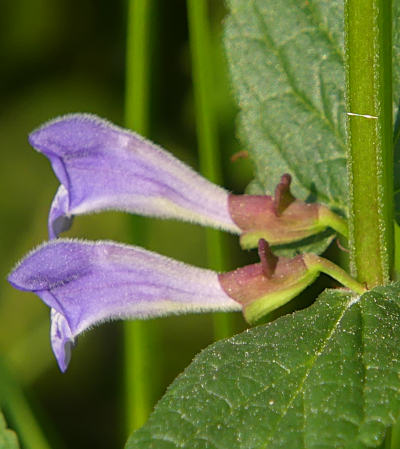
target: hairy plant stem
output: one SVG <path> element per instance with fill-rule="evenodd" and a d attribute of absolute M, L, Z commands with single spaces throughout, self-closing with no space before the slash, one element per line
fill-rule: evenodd
<path fill-rule="evenodd" d="M 217 184 L 222 184 L 222 177 L 220 163 L 220 156 L 213 100 L 213 67 L 210 29 L 207 16 L 207 2 L 203 0 L 188 0 L 187 4 L 191 54 L 192 58 L 192 73 L 195 105 L 199 158 L 200 162 L 200 170 L 205 177 Z M 217 271 L 222 271 L 227 269 L 223 248 L 223 239 L 221 231 L 206 228 L 206 238 L 208 266 Z M 232 314 L 213 314 L 215 339 L 225 338 L 232 335 L 234 324 Z"/>
<path fill-rule="evenodd" d="M 349 217 L 349 234 L 352 274 L 369 288 L 389 282 L 393 262 L 393 158 L 392 129 L 391 16 L 391 0 L 345 0 L 346 95 L 348 144 L 348 171 L 350 198 Z"/>
<path fill-rule="evenodd" d="M 149 49 L 150 33 L 150 19 L 153 0 L 128 0 L 127 42 L 126 53 L 126 82 L 125 105 L 125 123 L 127 127 L 132 129 L 143 135 L 147 135 L 149 130 L 149 79 L 150 53 Z M 152 382 L 155 361 L 152 355 L 154 348 L 154 327 L 152 322 L 142 321 L 124 322 L 125 354 L 125 364 L 124 368 L 125 384 L 125 402 L 126 430 L 128 434 L 140 427 L 145 423 L 153 405 Z M 146 239 L 146 231 L 143 218 L 134 217 L 132 221 L 132 236 L 135 243 L 143 246 Z"/>

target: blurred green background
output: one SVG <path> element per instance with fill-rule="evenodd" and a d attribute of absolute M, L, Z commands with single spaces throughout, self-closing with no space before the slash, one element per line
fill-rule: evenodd
<path fill-rule="evenodd" d="M 49 345 L 49 311 L 35 295 L 16 291 L 4 280 L 12 267 L 26 252 L 47 239 L 47 213 L 58 183 L 46 158 L 35 152 L 27 142 L 28 133 L 48 119 L 71 112 L 91 112 L 123 126 L 126 25 L 126 5 L 125 1 L 86 0 L 2 0 L 0 4 L 1 103 L 0 116 L 1 155 L 0 174 L 1 253 L 0 328 L 0 403 L 10 427 L 17 429 L 29 422 L 22 422 L 14 400 L 21 387 L 51 446 L 55 448 L 107 448 L 122 447 L 126 439 L 123 411 L 123 336 L 121 323 L 109 323 L 95 329 L 80 338 L 67 373 L 63 375 L 59 371 Z M 184 0 L 156 0 L 151 19 L 152 48 L 151 57 L 151 102 L 150 138 L 194 167 L 198 165 L 196 130 L 186 4 Z M 222 0 L 208 2 L 213 44 L 211 57 L 216 86 L 212 93 L 217 123 L 225 187 L 237 193 L 242 192 L 251 178 L 251 163 L 243 158 L 232 164 L 230 156 L 241 149 L 235 135 L 235 106 L 231 94 L 221 36 L 225 8 Z M 160 397 L 166 387 L 189 363 L 197 352 L 213 341 L 211 316 L 205 315 L 173 317 L 156 320 L 160 343 L 155 356 L 157 364 L 154 370 L 155 397 Z M 198 266 L 206 266 L 205 232 L 201 227 L 175 222 L 145 219 L 148 232 L 148 248 Z M 134 241 L 132 219 L 126 214 L 112 212 L 77 218 L 71 231 L 65 235 L 91 239 L 110 239 L 122 242 Z M 228 270 L 254 260 L 255 255 L 240 251 L 237 238 L 225 236 Z M 237 330 L 244 329 L 243 321 L 238 314 L 235 319 Z M 24 449 L 31 447 L 20 435 Z"/>

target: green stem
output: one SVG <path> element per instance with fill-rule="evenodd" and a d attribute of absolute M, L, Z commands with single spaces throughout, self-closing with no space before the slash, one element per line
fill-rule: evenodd
<path fill-rule="evenodd" d="M 0 408 L 3 409 L 7 416 L 8 424 L 17 432 L 19 440 L 23 443 L 23 447 L 27 449 L 50 449 L 48 442 L 33 414 L 22 390 L 9 371 L 4 362 L 0 359 Z"/>
<path fill-rule="evenodd" d="M 320 273 L 320 272 L 328 275 L 340 283 L 344 286 L 350 289 L 359 294 L 365 293 L 366 289 L 362 284 L 358 282 L 354 279 L 345 271 L 337 265 L 326 259 L 310 253 L 310 254 L 303 254 L 303 260 L 309 270 L 312 272 Z"/>
<path fill-rule="evenodd" d="M 125 109 L 125 122 L 126 126 L 144 135 L 148 134 L 149 126 L 149 104 L 150 72 L 149 68 L 150 64 L 149 57 L 150 20 L 152 5 L 152 0 L 128 0 L 127 46 L 126 55 L 126 86 Z M 145 423 L 153 405 L 152 386 L 153 359 L 151 355 L 151 346 L 150 342 L 154 337 L 152 322 L 137 321 L 124 324 L 125 335 L 125 390 L 126 412 L 126 426 L 128 434 L 140 427 Z M 143 221 L 135 216 L 133 223 L 135 243 L 143 245 L 146 239 Z"/>
<path fill-rule="evenodd" d="M 330 227 L 346 238 L 348 238 L 348 228 L 346 220 L 341 217 L 327 208 L 321 206 L 319 213 L 319 221 L 318 223 L 323 225 L 327 227 Z"/>
<path fill-rule="evenodd" d="M 386 283 L 389 279 L 393 263 L 393 169 L 391 59 L 391 0 L 346 0 L 345 6 L 346 75 L 348 147 L 348 169 L 350 193 L 350 217 L 349 230 L 352 271 L 359 281 L 365 283 L 370 287 Z"/>
<path fill-rule="evenodd" d="M 213 92 L 215 88 L 212 75 L 213 71 L 212 55 L 210 39 L 211 35 L 207 15 L 207 2 L 203 0 L 188 0 L 187 3 L 191 54 L 192 58 L 192 73 L 195 103 L 200 170 L 205 177 L 217 184 L 222 184 L 222 179 L 220 163 L 220 157 L 213 100 Z M 223 253 L 223 244 L 221 232 L 207 228 L 206 233 L 206 239 L 208 262 L 209 267 L 218 271 L 227 269 Z M 232 314 L 215 314 L 213 318 L 215 339 L 225 338 L 232 335 L 234 324 Z"/>
<path fill-rule="evenodd" d="M 125 123 L 131 128 L 142 134 L 147 134 L 149 131 L 149 112 L 150 70 L 150 53 L 149 49 L 150 33 L 150 20 L 153 0 L 128 0 L 127 44 L 126 51 L 126 68 L 125 91 Z"/>

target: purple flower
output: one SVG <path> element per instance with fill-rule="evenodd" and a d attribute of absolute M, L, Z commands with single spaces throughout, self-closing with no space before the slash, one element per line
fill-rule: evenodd
<path fill-rule="evenodd" d="M 34 292 L 51 308 L 51 345 L 61 370 L 65 371 L 70 359 L 71 350 L 77 336 L 94 325 L 107 320 L 114 319 L 146 318 L 178 313 L 218 311 L 241 311 L 241 305 L 226 294 L 220 285 L 217 273 L 204 269 L 196 268 L 155 253 L 136 247 L 101 241 L 95 243 L 75 240 L 61 239 L 42 245 L 27 255 L 16 267 L 9 276 L 8 280 L 17 289 Z"/>
<path fill-rule="evenodd" d="M 321 205 L 305 203 L 294 198 L 290 191 L 291 176 L 283 175 L 272 196 L 233 195 L 203 178 L 170 154 L 139 136 L 91 115 L 73 114 L 49 122 L 30 135 L 30 143 L 48 157 L 61 184 L 53 201 L 49 216 L 49 235 L 53 239 L 70 226 L 74 215 L 113 209 L 153 216 L 185 220 L 216 227 L 241 235 L 242 247 L 259 246 L 260 263 L 221 274 L 208 270 L 193 267 L 136 247 L 101 241 L 97 243 L 63 239 L 44 244 L 27 255 L 9 275 L 9 281 L 15 288 L 36 293 L 51 309 L 51 341 L 53 350 L 61 370 L 65 371 L 70 360 L 71 350 L 77 336 L 92 326 L 108 319 L 146 318 L 176 313 L 212 311 L 242 311 L 250 323 L 291 299 L 312 282 L 321 270 L 353 285 L 344 274 L 316 255 L 300 255 L 292 259 L 278 258 L 272 254 L 264 238 L 275 244 L 299 240 L 330 226 L 345 234 L 346 226 L 342 219 Z"/>
<path fill-rule="evenodd" d="M 94 242 L 66 239 L 59 239 L 42 245 L 27 255 L 9 275 L 8 280 L 17 289 L 36 293 L 51 309 L 51 345 L 62 372 L 67 369 L 72 349 L 77 336 L 94 325 L 112 319 L 147 318 L 179 313 L 225 311 L 242 311 L 247 321 L 253 323 L 271 311 L 288 302 L 314 281 L 322 270 L 360 294 L 365 288 L 353 280 L 341 269 L 330 262 L 313 254 L 298 255 L 292 259 L 274 256 L 265 240 L 261 239 L 258 246 L 260 262 L 220 274 L 210 270 L 197 268 L 140 248 L 103 241 Z"/>
<path fill-rule="evenodd" d="M 72 114 L 51 121 L 32 133 L 29 138 L 31 145 L 48 157 L 61 185 L 53 201 L 49 216 L 49 234 L 52 239 L 70 226 L 72 216 L 110 209 L 120 210 L 144 215 L 190 221 L 236 233 L 241 232 L 232 220 L 228 211 L 228 192 L 208 181 L 167 152 L 134 133 L 120 128 L 94 116 L 86 114 Z"/>
<path fill-rule="evenodd" d="M 294 198 L 290 192 L 290 175 L 284 175 L 278 185 L 274 196 L 232 195 L 222 188 L 211 183 L 164 150 L 134 133 L 116 126 L 95 116 L 86 114 L 72 114 L 50 121 L 32 133 L 29 138 L 31 145 L 48 157 L 61 184 L 53 201 L 49 216 L 49 237 L 54 238 L 70 227 L 73 216 L 110 209 L 120 210 L 150 216 L 180 219 L 218 228 L 241 235 L 241 245 L 246 248 L 256 247 L 259 239 L 264 238 L 272 244 L 292 242 L 322 231 L 329 226 L 346 235 L 346 225 L 342 219 L 320 204 L 308 204 Z"/>

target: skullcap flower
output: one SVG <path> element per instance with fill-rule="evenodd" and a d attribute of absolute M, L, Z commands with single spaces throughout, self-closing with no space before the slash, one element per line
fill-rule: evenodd
<path fill-rule="evenodd" d="M 123 129 L 93 115 L 85 114 L 72 114 L 50 121 L 30 134 L 29 141 L 33 147 L 48 157 L 55 173 L 61 184 L 55 196 L 50 210 L 48 224 L 50 238 L 54 238 L 70 227 L 73 216 L 112 209 L 149 216 L 178 219 L 213 227 L 241 235 L 241 245 L 246 248 L 256 247 L 260 238 L 264 238 L 272 244 L 293 242 L 322 231 L 329 225 L 343 234 L 347 232 L 343 219 L 318 203 L 308 204 L 293 197 L 290 192 L 290 175 L 284 175 L 277 187 L 274 196 L 262 195 L 234 195 L 207 180 L 166 151 L 133 132 Z"/>
<path fill-rule="evenodd" d="M 124 245 L 106 241 L 91 242 L 71 239 L 59 239 L 41 245 L 26 256 L 9 275 L 8 280 L 15 288 L 37 294 L 45 304 L 51 308 L 51 345 L 60 368 L 64 372 L 67 368 L 77 336 L 91 327 L 104 321 L 114 319 L 139 319 L 194 312 L 233 311 L 242 311 L 247 321 L 254 322 L 266 314 L 289 301 L 315 280 L 320 271 L 324 271 L 357 291 L 364 291 L 363 287 L 351 279 L 338 267 L 326 260 L 312 254 L 299 255 L 293 258 L 275 257 L 265 240 L 259 240 L 259 250 L 260 262 L 220 274 L 210 270 L 194 267 L 137 247 Z"/>
<path fill-rule="evenodd" d="M 65 371 L 69 361 L 71 349 L 78 335 L 94 325 L 110 319 L 120 319 L 147 318 L 179 313 L 223 311 L 241 311 L 241 306 L 224 292 L 214 271 L 194 267 L 137 247 L 102 241 L 94 242 L 60 239 L 42 245 L 27 255 L 16 267 L 8 277 L 9 282 L 18 289 L 36 293 L 51 309 L 51 344 L 61 370 Z"/>

